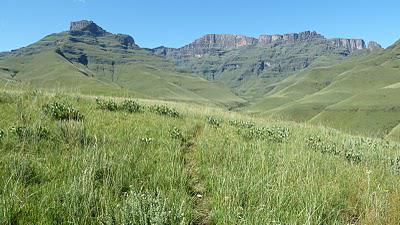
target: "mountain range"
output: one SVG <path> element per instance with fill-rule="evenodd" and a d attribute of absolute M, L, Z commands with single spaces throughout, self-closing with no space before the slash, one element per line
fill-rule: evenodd
<path fill-rule="evenodd" d="M 29 46 L 9 52 L 0 53 L 0 82 L 9 84 L 26 83 L 35 88 L 71 90 L 87 94 L 107 95 L 191 102 L 202 104 L 216 105 L 249 113 L 317 124 L 322 124 L 355 133 L 374 133 L 379 137 L 400 136 L 400 43 L 398 42 L 384 50 L 377 42 L 366 43 L 361 39 L 337 38 L 328 39 L 314 31 L 277 35 L 261 35 L 257 38 L 230 34 L 208 34 L 180 48 L 157 47 L 153 49 L 141 48 L 130 35 L 109 33 L 92 21 L 84 20 L 70 23 L 70 30 L 49 35 Z"/>

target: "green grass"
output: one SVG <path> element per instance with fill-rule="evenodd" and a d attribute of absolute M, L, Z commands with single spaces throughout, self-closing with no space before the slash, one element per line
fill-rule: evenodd
<path fill-rule="evenodd" d="M 256 114 L 263 114 L 278 117 L 282 119 L 321 124 L 342 130 L 349 133 L 380 137 L 385 137 L 393 139 L 398 139 L 394 130 L 400 123 L 400 112 L 398 106 L 399 87 L 400 75 L 398 55 L 400 51 L 399 45 L 395 44 L 390 48 L 359 57 L 352 57 L 336 65 L 310 68 L 277 84 L 262 100 L 248 107 L 245 111 Z"/>
<path fill-rule="evenodd" d="M 252 117 L 219 109 L 184 103 L 134 99 L 140 110 L 131 110 L 121 98 L 101 98 L 114 103 L 98 104 L 94 97 L 67 93 L 54 94 L 43 91 L 16 92 L 4 90 L 0 94 L 0 153 L 0 223 L 5 224 L 174 224 L 273 224 L 397 224 L 400 219 L 399 165 L 400 149 L 399 143 L 347 135 L 335 130 L 307 125 Z M 82 114 L 85 118 L 77 120 L 57 120 L 63 118 L 76 118 L 68 116 L 59 117 L 45 106 L 54 102 L 74 108 L 76 111 L 58 107 L 65 113 Z"/>
<path fill-rule="evenodd" d="M 213 82 L 209 82 L 197 75 L 179 72 L 174 64 L 158 56 L 152 54 L 149 50 L 137 48 L 123 48 L 111 34 L 103 37 L 94 37 L 86 35 L 76 36 L 64 32 L 50 35 L 27 47 L 19 49 L 8 56 L 0 58 L 0 78 L 25 83 L 32 87 L 58 91 L 76 92 L 81 94 L 143 98 L 178 101 L 183 102 L 194 102 L 206 105 L 217 105 L 227 107 L 233 107 L 247 103 L 246 101 L 235 95 L 228 89 Z M 88 58 L 88 64 L 84 65 L 77 60 L 83 55 Z"/>

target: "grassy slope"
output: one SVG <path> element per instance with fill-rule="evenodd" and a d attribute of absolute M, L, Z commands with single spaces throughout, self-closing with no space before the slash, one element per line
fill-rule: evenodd
<path fill-rule="evenodd" d="M 194 75 L 177 72 L 173 64 L 151 54 L 145 50 L 136 48 L 132 49 L 123 49 L 116 44 L 114 39 L 106 36 L 95 39 L 89 36 L 83 36 L 77 41 L 71 42 L 70 37 L 67 32 L 51 35 L 32 45 L 18 51 L 11 56 L 0 59 L 0 67 L 18 71 L 14 79 L 28 83 L 33 87 L 53 89 L 64 89 L 76 91 L 86 94 L 125 96 L 182 101 L 191 101 L 206 104 L 215 104 L 231 106 L 246 102 L 233 94 L 228 90 Z M 89 63 L 87 67 L 69 59 L 69 57 L 76 57 L 75 52 L 82 52 L 89 57 Z M 56 48 L 69 50 L 71 54 L 66 53 L 67 60 L 55 52 Z M 3 71 L 2 77 L 9 77 L 8 71 Z M 116 62 L 112 69 L 111 62 Z"/>
<path fill-rule="evenodd" d="M 400 219 L 399 190 L 398 167 L 391 167 L 389 162 L 400 155 L 399 146 L 394 143 L 388 144 L 379 140 L 367 140 L 342 134 L 333 130 L 292 123 L 284 123 L 252 118 L 211 108 L 199 108 L 189 104 L 167 103 L 178 109 L 183 118 L 173 118 L 156 114 L 146 110 L 142 113 L 110 112 L 97 109 L 93 99 L 63 95 L 50 96 L 37 92 L 9 94 L 2 92 L 0 96 L 0 128 L 7 135 L 0 140 L 0 222 L 19 224 L 73 223 L 78 224 L 118 223 L 149 224 L 197 224 L 206 222 L 212 224 L 306 224 L 396 224 Z M 70 103 L 86 116 L 85 121 L 55 121 L 41 111 L 43 105 L 54 101 Z M 230 125 L 230 120 L 252 121 L 256 126 L 273 128 L 267 139 L 261 139 L 248 129 Z M 208 115 L 223 119 L 219 127 L 207 122 Z M 290 136 L 281 143 L 278 129 L 287 128 Z M 38 136 L 39 126 L 49 131 L 47 135 Z M 142 105 L 160 103 L 149 101 L 140 101 Z M 309 137 L 319 137 L 322 141 L 310 141 Z M 335 155 L 330 151 L 333 147 L 339 153 Z M 352 162 L 360 156 L 361 163 Z M 10 127 L 20 127 L 19 132 Z"/>
<path fill-rule="evenodd" d="M 262 101 L 248 108 L 249 112 L 268 114 L 298 121 L 309 121 L 313 123 L 320 123 L 351 132 L 372 134 L 380 137 L 385 136 L 400 123 L 399 118 L 400 112 L 398 108 L 398 103 L 399 90 L 396 86 L 400 80 L 400 71 L 399 67 L 400 61 L 396 58 L 400 51 L 399 46 L 395 45 L 390 48 L 361 58 L 353 58 L 337 65 L 326 67 L 319 67 L 303 71 L 299 74 L 286 80 L 281 84 L 276 86 Z"/>

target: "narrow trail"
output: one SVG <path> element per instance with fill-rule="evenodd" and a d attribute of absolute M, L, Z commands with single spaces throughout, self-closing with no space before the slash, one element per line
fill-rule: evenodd
<path fill-rule="evenodd" d="M 207 203 L 207 196 L 205 195 L 206 189 L 198 170 L 198 163 L 196 160 L 196 147 L 195 149 L 197 139 L 202 133 L 204 129 L 204 124 L 196 124 L 189 132 L 184 140 L 182 140 L 182 158 L 183 158 L 186 171 L 189 177 L 189 180 L 187 186 L 187 193 L 195 199 L 194 204 L 195 202 L 194 209 L 196 217 L 192 224 L 199 225 L 205 225 L 209 224 L 209 209 Z"/>

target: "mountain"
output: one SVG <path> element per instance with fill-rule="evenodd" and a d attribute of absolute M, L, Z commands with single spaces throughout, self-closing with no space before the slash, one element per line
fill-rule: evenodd
<path fill-rule="evenodd" d="M 298 72 L 315 64 L 327 63 L 331 65 L 353 54 L 361 52 L 366 53 L 380 48 L 379 44 L 375 42 L 368 43 L 368 49 L 362 39 L 351 39 L 341 38 L 327 39 L 316 32 L 305 31 L 307 32 L 286 34 L 282 35 L 262 35 L 258 38 L 249 37 L 242 35 L 220 34 L 209 34 L 202 37 L 187 45 L 177 49 L 164 47 L 160 47 L 153 50 L 155 54 L 160 55 L 175 62 L 180 68 L 186 71 L 201 74 L 209 80 L 215 80 L 226 86 L 239 95 L 251 101 L 255 101 L 271 90 L 276 83 Z"/>
<path fill-rule="evenodd" d="M 112 34 L 91 21 L 84 20 L 71 23 L 70 30 L 63 32 L 49 35 L 32 45 L 0 55 L 0 78 L 7 81 L 28 83 L 34 87 L 53 89 L 65 89 L 89 93 L 108 95 L 129 96 L 167 100 L 189 101 L 229 106 L 242 104 L 246 102 L 234 94 L 226 88 L 195 75 L 188 73 L 180 72 L 173 63 L 153 54 L 150 50 L 139 47 L 131 36 L 123 34 Z"/>
<path fill-rule="evenodd" d="M 360 57 L 351 57 L 335 65 L 318 67 L 307 69 L 294 76 L 288 78 L 278 84 L 257 103 L 247 108 L 248 112 L 273 116 L 286 119 L 326 125 L 346 131 L 384 137 L 400 137 L 400 41 L 384 50 L 376 51 L 368 55 Z"/>

